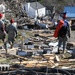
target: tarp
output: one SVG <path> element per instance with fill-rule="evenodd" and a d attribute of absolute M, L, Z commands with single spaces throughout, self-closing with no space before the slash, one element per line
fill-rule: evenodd
<path fill-rule="evenodd" d="M 0 13 L 3 13 L 3 15 L 2 19 L 6 18 L 5 17 L 5 13 L 4 15 L 5 10 L 6 10 L 5 6 L 2 4 L 0 4 Z"/>
<path fill-rule="evenodd" d="M 64 8 L 64 12 L 68 12 L 66 13 L 67 17 L 75 17 L 75 6 L 67 6 L 65 7 Z"/>
<path fill-rule="evenodd" d="M 58 42 L 51 42 L 50 41 L 49 46 L 53 46 L 54 47 L 58 45 Z"/>
<path fill-rule="evenodd" d="M 6 9 L 4 5 L 2 4 L 0 4 L 0 13 L 6 12 L 5 11 Z"/>

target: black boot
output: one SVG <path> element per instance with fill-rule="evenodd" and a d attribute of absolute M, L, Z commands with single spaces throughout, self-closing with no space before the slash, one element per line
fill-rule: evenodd
<path fill-rule="evenodd" d="M 58 47 L 58 52 L 54 54 L 60 54 L 60 51 Z"/>

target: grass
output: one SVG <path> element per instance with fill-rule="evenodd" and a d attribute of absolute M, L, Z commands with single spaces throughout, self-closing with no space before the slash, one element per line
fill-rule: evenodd
<path fill-rule="evenodd" d="M 10 59 L 6 58 L 0 58 L 0 63 L 10 63 Z"/>
<path fill-rule="evenodd" d="M 25 39 L 30 37 L 34 35 L 33 34 L 31 31 L 22 30 L 18 30 L 18 38 L 17 36 L 16 40 L 20 39 L 21 40 L 24 38 Z M 23 33 L 24 35 L 25 36 L 22 35 Z"/>

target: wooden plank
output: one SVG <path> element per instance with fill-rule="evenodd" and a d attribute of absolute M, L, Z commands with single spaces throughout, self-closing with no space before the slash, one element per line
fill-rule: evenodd
<path fill-rule="evenodd" d="M 54 34 L 47 34 L 45 33 L 41 34 L 40 32 L 39 36 L 44 37 L 54 36 L 52 35 Z"/>
<path fill-rule="evenodd" d="M 28 58 L 17 55 L 14 55 L 15 57 L 20 58 L 24 60 L 28 60 Z"/>
<path fill-rule="evenodd" d="M 36 64 L 48 64 L 46 63 L 54 64 L 54 62 L 52 61 L 43 61 L 33 60 L 31 61 L 22 61 L 21 63 L 24 64 L 29 64 L 27 63 Z M 16 63 L 20 63 L 21 62 L 14 62 Z"/>

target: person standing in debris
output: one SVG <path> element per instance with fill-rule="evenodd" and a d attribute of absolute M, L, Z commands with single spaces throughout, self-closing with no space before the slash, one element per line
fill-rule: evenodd
<path fill-rule="evenodd" d="M 4 22 L 2 20 L 3 15 L 4 14 L 0 13 L 0 39 L 3 41 L 5 50 L 6 48 L 6 41 L 5 36 L 6 38 L 6 32 Z"/>
<path fill-rule="evenodd" d="M 63 54 L 65 49 L 66 49 L 66 43 L 68 39 L 67 36 L 70 38 L 70 27 L 68 21 L 66 20 L 67 16 L 66 17 L 66 12 L 63 12 L 61 18 L 62 16 L 62 20 L 59 20 L 59 22 L 54 33 L 54 37 L 57 38 L 58 38 L 58 52 L 57 52 L 59 55 L 60 51 L 61 45 L 63 45 Z"/>
<path fill-rule="evenodd" d="M 6 30 L 8 34 L 8 43 L 12 46 L 9 48 L 12 48 L 14 44 L 15 39 L 17 36 L 17 28 L 13 25 L 14 23 L 14 19 L 12 19 L 11 18 L 10 23 L 7 28 Z"/>

